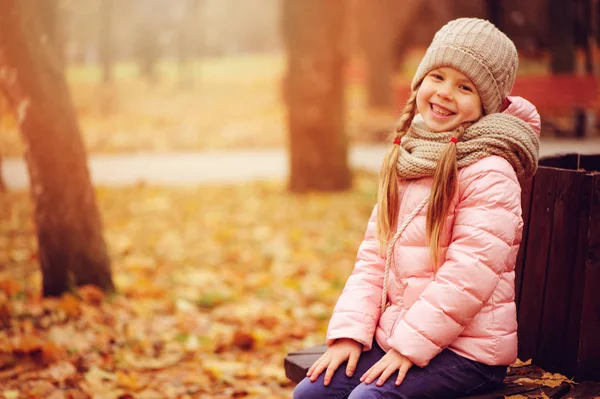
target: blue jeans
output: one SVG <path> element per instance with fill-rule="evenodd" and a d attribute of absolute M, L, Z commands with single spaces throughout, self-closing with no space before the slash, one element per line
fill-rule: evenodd
<path fill-rule="evenodd" d="M 424 368 L 414 366 L 409 370 L 400 386 L 395 385 L 397 372 L 388 378 L 382 386 L 378 387 L 375 381 L 369 384 L 361 383 L 359 378 L 386 353 L 374 342 L 371 350 L 362 353 L 353 376 L 348 378 L 345 374 L 347 362 L 342 363 L 336 371 L 329 385 L 325 387 L 323 382 L 325 371 L 320 374 L 317 380 L 313 383 L 307 378 L 301 381 L 294 391 L 293 398 L 298 399 L 342 398 L 357 399 L 398 398 L 441 398 L 446 399 L 484 393 L 496 389 L 501 386 L 507 370 L 507 366 L 490 366 L 467 359 L 446 348 L 439 354 Z"/>

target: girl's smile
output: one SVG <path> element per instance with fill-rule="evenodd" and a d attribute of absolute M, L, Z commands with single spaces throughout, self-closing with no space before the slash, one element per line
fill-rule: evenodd
<path fill-rule="evenodd" d="M 466 75 L 453 68 L 447 67 L 440 67 L 429 72 L 425 77 L 418 90 L 416 101 L 418 110 L 428 127 L 436 132 L 449 131 L 453 130 L 464 122 L 475 121 L 482 116 L 482 107 L 481 100 L 475 86 Z"/>

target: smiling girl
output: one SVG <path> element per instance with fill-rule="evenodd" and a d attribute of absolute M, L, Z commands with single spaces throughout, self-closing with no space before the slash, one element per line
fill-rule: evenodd
<path fill-rule="evenodd" d="M 511 40 L 487 20 L 462 18 L 450 22 L 438 31 L 419 66 L 411 86 L 412 93 L 398 123 L 392 147 L 384 159 L 380 174 L 378 200 L 369 221 L 364 239 L 359 248 L 356 263 L 334 310 L 327 334 L 328 349 L 310 368 L 306 377 L 294 391 L 294 398 L 453 398 L 492 390 L 502 383 L 508 365 L 517 359 L 517 327 L 514 297 L 514 268 L 523 228 L 519 178 L 531 178 L 537 169 L 540 120 L 535 107 L 524 99 L 508 96 L 514 83 L 518 62 L 517 50 Z"/>

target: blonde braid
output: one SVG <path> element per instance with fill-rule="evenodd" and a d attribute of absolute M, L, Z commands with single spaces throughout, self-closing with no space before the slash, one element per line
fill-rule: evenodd
<path fill-rule="evenodd" d="M 456 190 L 458 170 L 457 165 L 457 149 L 456 143 L 450 141 L 443 150 L 439 159 L 434 173 L 430 198 L 426 219 L 426 229 L 429 240 L 430 250 L 434 271 L 438 269 L 441 233 L 445 222 L 452 199 Z M 459 140 L 471 124 L 470 122 L 461 125 L 456 128 L 453 134 L 453 138 Z"/>
<path fill-rule="evenodd" d="M 387 298 L 387 293 L 391 256 L 395 239 L 389 242 L 389 238 L 392 227 L 396 225 L 398 216 L 399 201 L 398 192 L 398 174 L 397 165 L 400 152 L 400 145 L 394 144 L 385 157 L 380 171 L 378 197 L 377 232 L 377 237 L 379 241 L 379 252 L 381 256 L 387 247 L 382 294 L 381 305 L 381 312 L 385 309 Z M 413 119 L 417 111 L 416 101 L 416 97 L 418 90 L 418 86 L 411 94 L 403 110 L 395 131 L 394 139 L 401 139 L 408 131 L 411 125 Z M 406 226 L 405 226 L 395 234 L 396 239 Z"/>
<path fill-rule="evenodd" d="M 400 145 L 394 144 L 384 158 L 380 171 L 379 178 L 378 201 L 377 228 L 377 237 L 380 243 L 379 252 L 382 256 L 388 243 L 391 228 L 396 225 L 399 205 L 398 190 L 398 174 L 397 165 L 400 152 Z M 416 101 L 417 88 L 411 94 L 403 110 L 397 126 L 395 130 L 394 139 L 400 139 L 407 134 L 417 110 Z"/>

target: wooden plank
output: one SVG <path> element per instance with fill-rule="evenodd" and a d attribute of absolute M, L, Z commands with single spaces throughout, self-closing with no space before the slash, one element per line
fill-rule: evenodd
<path fill-rule="evenodd" d="M 600 154 L 595 154 L 593 155 L 581 155 L 580 160 L 580 167 L 583 169 L 590 171 L 599 171 L 600 173 Z"/>
<path fill-rule="evenodd" d="M 292 352 L 288 355 L 294 356 L 295 355 L 318 354 L 319 356 L 325 352 L 327 348 L 327 344 L 323 344 L 321 345 L 315 346 L 307 348 Z"/>
<path fill-rule="evenodd" d="M 519 308 L 522 278 L 523 272 L 526 264 L 525 251 L 527 245 L 531 204 L 532 202 L 532 193 L 535 177 L 533 179 L 521 182 L 522 192 L 521 196 L 522 216 L 524 224 L 523 228 L 522 239 L 519 249 L 515 267 L 515 301 L 517 309 Z"/>
<path fill-rule="evenodd" d="M 551 167 L 564 169 L 577 170 L 578 166 L 579 158 L 579 154 L 575 153 L 568 153 L 564 154 L 559 154 L 540 158 L 538 162 L 539 166 Z"/>
<path fill-rule="evenodd" d="M 536 364 L 548 371 L 564 373 L 564 360 L 567 356 L 564 345 L 571 300 L 573 277 L 573 268 L 575 263 L 579 226 L 579 218 L 572 215 L 578 215 L 581 203 L 581 195 L 584 173 L 565 169 L 555 171 L 557 176 L 552 228 L 546 274 L 546 282 L 538 344 L 535 359 Z"/>
<path fill-rule="evenodd" d="M 525 254 L 526 264 L 522 278 L 521 293 L 518 315 L 518 326 L 519 357 L 524 360 L 530 359 L 535 356 L 539 334 L 545 289 L 546 270 L 552 227 L 552 216 L 554 212 L 554 202 L 557 171 L 551 168 L 542 167 L 537 170 L 534 185 L 527 245 Z"/>
<path fill-rule="evenodd" d="M 506 385 L 505 387 L 486 394 L 465 397 L 462 399 L 504 399 L 508 397 L 521 398 L 545 398 L 558 399 L 563 397 L 570 391 L 571 387 L 568 383 L 564 383 L 556 387 L 551 387 L 533 383 L 524 383 L 522 384 Z"/>
<path fill-rule="evenodd" d="M 591 399 L 600 397 L 600 382 L 587 381 L 582 383 L 578 384 L 567 393 L 563 398 L 566 399 Z"/>
<path fill-rule="evenodd" d="M 588 248 L 586 260 L 586 271 L 584 284 L 581 324 L 580 346 L 577 377 L 580 381 L 589 380 L 600 381 L 600 296 L 597 290 L 600 285 L 600 174 L 594 176 L 594 192 L 591 207 Z"/>
<path fill-rule="evenodd" d="M 284 360 L 284 366 L 286 375 L 292 382 L 298 383 L 305 378 L 307 372 L 311 365 L 324 353 L 327 348 L 327 345 L 320 345 L 313 347 L 307 348 L 300 351 L 289 353 Z"/>
<path fill-rule="evenodd" d="M 564 374 L 574 377 L 577 373 L 577 364 L 579 349 L 584 286 L 586 271 L 586 262 L 588 247 L 591 211 L 591 202 L 593 197 L 595 181 L 595 176 L 591 174 L 585 174 L 583 180 L 581 190 L 578 194 L 581 198 L 580 211 L 572 216 L 579 219 L 579 229 L 576 250 L 576 257 L 573 265 L 572 274 L 572 295 L 570 301 L 570 307 L 565 336 L 565 341 L 563 345 L 566 355 L 564 359 Z"/>

